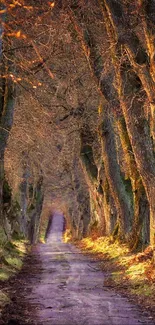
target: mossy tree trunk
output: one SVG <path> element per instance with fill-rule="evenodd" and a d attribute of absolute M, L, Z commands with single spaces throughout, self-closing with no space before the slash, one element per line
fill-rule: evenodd
<path fill-rule="evenodd" d="M 29 177 L 30 175 L 29 169 L 26 163 L 24 163 L 24 169 L 23 174 L 22 181 L 19 188 L 20 194 L 20 200 L 21 212 L 21 216 L 20 221 L 21 231 L 26 238 L 27 238 L 28 234 L 28 224 L 27 209 L 29 197 L 28 196 Z"/>
<path fill-rule="evenodd" d="M 98 172 L 98 168 L 95 162 L 93 150 L 93 142 L 95 141 L 93 136 L 88 125 L 84 124 L 80 135 L 81 143 L 80 157 L 82 165 L 82 168 L 85 175 L 86 181 L 88 185 L 90 196 L 90 209 L 91 215 L 89 229 L 90 232 L 98 232 L 99 235 L 105 235 L 106 231 L 106 226 L 104 209 L 103 202 L 103 190 L 102 185 L 99 178 Z"/>
<path fill-rule="evenodd" d="M 93 141 L 93 137 L 90 131 L 90 129 L 88 125 L 84 125 L 82 128 L 81 135 L 80 133 L 81 142 L 81 146 L 80 157 L 82 161 L 87 173 L 92 184 L 98 183 L 97 178 L 98 174 L 98 170 L 94 160 L 92 145 L 94 140 Z"/>
<path fill-rule="evenodd" d="M 154 199 L 155 195 L 155 160 L 153 150 L 153 146 L 152 141 L 150 137 L 150 130 L 148 122 L 145 117 L 144 108 L 144 103 L 142 102 L 141 93 L 136 93 L 133 100 L 133 96 L 132 83 L 130 83 L 130 78 L 125 75 L 125 80 L 128 80 L 128 83 L 126 83 L 126 87 L 122 86 L 124 91 L 123 96 L 122 107 L 125 118 L 128 131 L 134 154 L 139 172 L 146 192 L 150 207 L 150 240 L 152 244 L 154 244 L 155 224 L 155 203 Z M 130 114 L 128 108 L 130 106 Z M 122 81 L 124 78 L 124 76 L 122 76 Z"/>
<path fill-rule="evenodd" d="M 43 194 L 43 180 L 42 175 L 38 180 L 36 185 L 34 189 L 34 194 L 33 199 L 31 202 L 31 204 L 27 212 L 28 213 L 29 211 L 30 225 L 29 223 L 28 236 L 31 243 L 32 244 L 36 243 L 38 239 L 39 232 L 40 226 L 40 220 L 43 202 L 44 195 Z"/>
<path fill-rule="evenodd" d="M 130 198 L 127 193 L 125 185 L 123 181 L 123 174 L 122 176 L 119 164 L 117 160 L 117 153 L 116 148 L 115 137 L 113 128 L 110 116 L 110 114 L 107 114 L 108 109 L 107 107 L 106 113 L 103 118 L 103 122 L 101 123 L 99 132 L 101 137 L 102 145 L 102 153 L 105 169 L 106 176 L 108 181 L 109 185 L 115 204 L 117 211 L 117 218 L 119 226 L 119 236 L 123 238 L 128 233 L 131 228 L 131 224 L 133 216 L 133 211 L 131 202 Z"/>
<path fill-rule="evenodd" d="M 125 178 L 131 180 L 133 200 L 134 212 L 134 217 L 131 231 L 129 235 L 128 241 L 131 248 L 135 246 L 135 241 L 139 246 L 139 240 L 142 245 L 149 243 L 148 231 L 145 231 L 146 223 L 149 219 L 149 211 L 148 202 L 143 184 L 139 173 L 137 169 L 137 165 L 136 164 L 134 155 L 128 134 L 125 121 L 123 116 L 116 118 L 116 125 L 118 130 L 121 143 L 124 155 L 125 165 L 126 163 L 125 172 Z M 145 204 L 145 209 L 143 208 Z"/>
<path fill-rule="evenodd" d="M 2 78 L 1 82 L 3 87 L 2 86 L 0 97 L 0 209 L 1 221 L 2 223 L 3 207 L 3 192 L 4 172 L 4 155 L 7 144 L 7 142 L 9 135 L 13 122 L 14 107 L 15 99 L 15 88 L 11 78 L 7 76 L 7 80 L 6 78 Z M 6 68 L 5 72 L 8 76 L 12 70 L 12 66 L 11 68 L 12 63 L 8 60 L 6 64 Z"/>
<path fill-rule="evenodd" d="M 15 97 L 15 87 L 11 76 L 14 69 L 13 65 L 12 56 L 11 52 L 4 56 L 4 50 L 7 50 L 9 47 L 9 41 L 4 35 L 5 30 L 6 14 L 6 8 L 4 3 L 1 3 L 0 6 L 1 14 L 0 37 L 0 76 L 1 74 L 0 81 L 0 223 L 3 227 L 3 194 L 4 172 L 4 156 L 5 150 L 7 143 L 8 138 L 13 122 L 14 107 Z"/>

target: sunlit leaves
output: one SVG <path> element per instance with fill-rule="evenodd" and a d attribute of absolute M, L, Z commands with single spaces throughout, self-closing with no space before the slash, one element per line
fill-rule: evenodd
<path fill-rule="evenodd" d="M 7 36 L 12 37 L 23 39 L 26 39 L 27 38 L 25 34 L 21 32 L 23 31 L 20 30 L 16 32 L 10 32 L 6 33 Z"/>
<path fill-rule="evenodd" d="M 1 11 L 0 9 L 0 15 L 6 13 L 6 9 L 2 9 Z"/>
<path fill-rule="evenodd" d="M 49 2 L 49 6 L 52 8 L 54 8 L 55 4 L 54 2 Z"/>

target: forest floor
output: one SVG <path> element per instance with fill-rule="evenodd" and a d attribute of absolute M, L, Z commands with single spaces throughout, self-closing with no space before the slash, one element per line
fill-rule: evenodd
<path fill-rule="evenodd" d="M 111 271 L 107 268 L 102 272 L 101 267 L 104 260 L 98 260 L 99 256 L 89 254 L 85 255 L 81 250 L 71 243 L 62 242 L 62 220 L 61 216 L 56 216 L 55 220 L 60 220 L 53 225 L 46 243 L 34 246 L 31 252 L 27 255 L 22 270 L 14 277 L 12 277 L 6 281 L 4 280 L 0 287 L 4 294 L 8 297 L 8 301 L 3 309 L 0 320 L 0 324 L 11 325 L 83 325 L 135 325 L 146 324 L 155 325 L 155 320 L 152 313 L 147 312 L 146 308 L 142 308 L 136 301 L 131 301 L 122 293 L 118 292 L 116 285 L 112 284 L 111 279 Z M 82 241 L 80 245 L 87 245 Z M 84 246 L 80 248 L 84 250 Z"/>

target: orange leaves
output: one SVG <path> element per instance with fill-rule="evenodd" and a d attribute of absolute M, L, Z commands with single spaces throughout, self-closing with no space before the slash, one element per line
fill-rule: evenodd
<path fill-rule="evenodd" d="M 4 14 L 6 11 L 6 9 L 2 9 L 1 11 L 0 9 L 0 14 Z"/>
<path fill-rule="evenodd" d="M 33 7 L 31 6 L 23 6 L 23 8 L 30 11 L 31 10 L 33 10 Z"/>
<path fill-rule="evenodd" d="M 9 4 L 10 9 L 11 8 L 15 8 L 17 6 L 22 6 L 22 3 L 19 1 L 14 0 L 11 4 Z"/>
<path fill-rule="evenodd" d="M 55 4 L 55 2 L 49 2 L 49 6 L 52 8 L 54 8 Z"/>
<path fill-rule="evenodd" d="M 22 39 L 26 39 L 27 38 L 25 34 L 24 35 L 20 29 L 19 31 L 15 32 L 7 33 L 7 36 L 18 38 Z"/>
<path fill-rule="evenodd" d="M 33 10 L 33 6 L 31 6 L 25 5 L 23 0 L 17 1 L 18 0 L 13 0 L 12 3 L 6 5 L 7 7 L 8 8 L 6 9 L 0 10 L 0 14 L 6 12 L 7 9 L 10 10 L 15 8 L 18 7 L 25 8 L 23 9 L 29 10 Z"/>
<path fill-rule="evenodd" d="M 153 264 L 149 265 L 149 263 L 145 271 L 145 274 L 149 281 L 151 281 L 155 283 L 155 269 Z"/>
<path fill-rule="evenodd" d="M 103 106 L 100 102 L 100 105 L 98 107 L 98 113 L 100 116 L 103 111 Z"/>
<path fill-rule="evenodd" d="M 21 31 L 20 30 L 16 33 L 16 37 L 19 38 L 21 37 Z"/>
<path fill-rule="evenodd" d="M 149 259 L 152 259 L 153 257 L 153 251 L 151 246 L 150 246 L 146 248 L 144 252 L 140 253 L 139 253 L 133 257 L 132 261 L 131 259 L 131 264 L 137 262 L 145 262 Z"/>

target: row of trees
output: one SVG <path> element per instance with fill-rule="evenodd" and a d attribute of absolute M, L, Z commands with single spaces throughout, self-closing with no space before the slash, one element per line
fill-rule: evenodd
<path fill-rule="evenodd" d="M 5 167 L 5 156 L 7 156 L 8 140 L 11 136 L 11 131 L 13 124 L 13 119 L 18 97 L 20 93 L 20 82 L 23 81 L 22 87 L 28 85 L 34 87 L 34 78 L 30 77 L 28 72 L 28 78 L 26 73 L 27 67 L 27 61 L 20 62 L 20 58 L 25 48 L 26 49 L 33 46 L 26 41 L 26 36 L 21 29 L 21 25 L 24 26 L 24 13 L 27 13 L 34 8 L 24 5 L 24 2 L 7 1 L 3 0 L 0 5 L 0 16 L 1 20 L 0 35 L 0 122 L 0 243 L 5 244 L 7 240 L 10 240 L 13 235 L 21 235 L 29 238 L 31 242 L 35 242 L 38 236 L 43 199 L 43 191 L 42 186 L 43 180 L 40 168 L 36 169 L 35 162 L 31 162 L 29 156 L 25 147 L 22 147 L 21 154 L 17 165 L 13 167 L 14 155 L 16 159 L 16 152 L 17 148 L 13 148 L 13 159 L 10 155 Z M 18 142 L 19 133 L 16 140 Z M 13 184 L 10 182 L 13 178 Z"/>
<path fill-rule="evenodd" d="M 1 198 L 4 173 L 3 163 L 5 154 L 5 168 L 7 177 L 14 193 L 19 191 L 21 181 L 27 177 L 23 169 L 23 163 L 29 166 L 30 183 L 43 177 L 45 201 L 53 200 L 58 205 L 65 209 L 69 224 L 75 237 L 81 237 L 96 227 L 100 234 L 117 236 L 122 240 L 126 240 L 132 249 L 140 243 L 154 245 L 155 227 L 155 167 L 154 144 L 155 139 L 154 66 L 154 18 L 155 0 L 124 1 L 120 0 L 101 0 L 83 1 L 77 0 L 37 2 L 31 0 L 27 2 L 21 1 L 16 2 L 4 1 L 0 12 L 2 21 L 1 38 L 1 120 L 2 145 L 1 156 Z M 11 133 L 13 111 L 15 107 L 14 124 Z M 10 135 L 6 151 L 6 145 L 9 133 Z"/>
<path fill-rule="evenodd" d="M 87 59 L 93 76 L 96 80 L 97 86 L 101 94 L 100 114 L 99 131 L 102 147 L 102 153 L 105 177 L 104 184 L 102 182 L 103 196 L 106 195 L 107 185 L 116 211 L 119 238 L 126 238 L 132 247 L 141 235 L 142 241 L 149 241 L 149 237 L 152 244 L 154 244 L 155 224 L 155 168 L 154 145 L 154 32 L 154 20 L 152 12 L 155 7 L 155 1 L 144 1 L 132 2 L 126 1 L 106 0 L 92 3 L 92 7 L 85 2 L 82 3 L 78 2 L 69 2 L 69 13 Z M 87 149 L 91 155 L 91 140 L 89 140 L 89 133 L 86 128 L 85 136 L 82 140 L 82 147 L 84 142 L 84 151 L 82 148 L 82 155 L 87 156 Z M 99 177 L 96 170 L 96 175 L 92 174 L 94 178 Z M 147 201 L 149 204 L 149 213 L 147 209 Z M 89 157 L 91 161 L 94 165 L 92 157 Z M 107 212 L 105 207 L 105 217 Z"/>

